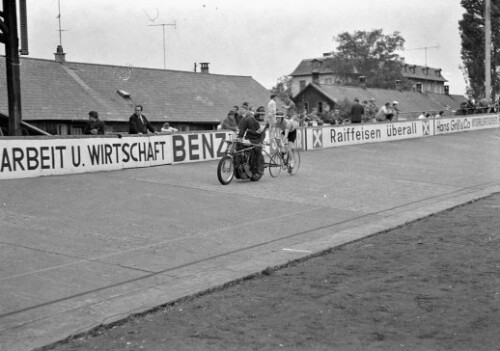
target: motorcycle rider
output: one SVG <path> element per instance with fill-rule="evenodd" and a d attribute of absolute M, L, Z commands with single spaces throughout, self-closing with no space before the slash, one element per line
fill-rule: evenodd
<path fill-rule="evenodd" d="M 254 144 L 258 144 L 260 145 L 254 147 L 250 150 L 252 163 L 250 166 L 251 175 L 248 175 L 254 180 L 258 180 L 264 174 L 264 157 L 262 153 L 262 146 L 259 144 L 262 142 L 265 136 L 265 131 L 268 125 L 262 127 L 251 112 L 246 112 L 238 125 L 239 131 L 237 137 L 241 141 Z M 241 144 L 240 149 L 245 146 Z"/>

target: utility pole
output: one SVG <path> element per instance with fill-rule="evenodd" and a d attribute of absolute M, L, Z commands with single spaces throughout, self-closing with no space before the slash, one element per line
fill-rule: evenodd
<path fill-rule="evenodd" d="M 427 46 L 418 48 L 406 49 L 406 51 L 415 50 L 425 50 L 425 65 L 427 68 L 427 50 L 430 49 L 437 49 L 441 46 L 438 45 L 436 46 Z"/>
<path fill-rule="evenodd" d="M 486 0 L 485 3 L 485 99 L 488 104 L 491 103 L 491 0 Z"/>
<path fill-rule="evenodd" d="M 0 14 L 0 42 L 5 43 L 6 70 L 7 80 L 7 86 L 9 106 L 9 136 L 18 136 L 22 135 L 21 124 L 22 119 L 21 108 L 20 66 L 19 55 L 19 44 L 17 26 L 16 0 L 3 0 L 3 10 Z M 26 7 L 25 0 L 21 0 L 21 10 L 25 11 Z M 21 24 L 21 28 L 25 27 L 25 24 Z M 21 18 L 25 17 L 24 14 Z"/>
<path fill-rule="evenodd" d="M 175 21 L 172 23 L 165 23 L 149 25 L 147 26 L 162 26 L 163 32 L 163 53 L 164 69 L 166 69 L 166 55 L 165 36 L 165 27 L 167 26 L 171 26 L 175 29 L 176 28 L 176 24 Z"/>

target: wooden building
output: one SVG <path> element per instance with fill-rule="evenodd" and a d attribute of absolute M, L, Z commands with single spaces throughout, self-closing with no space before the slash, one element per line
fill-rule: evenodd
<path fill-rule="evenodd" d="M 128 132 L 128 119 L 133 114 L 135 104 L 143 105 L 144 114 L 159 131 L 165 121 L 182 131 L 214 129 L 233 106 L 247 102 L 255 107 L 266 106 L 270 95 L 270 91 L 249 76 L 218 75 L 210 73 L 208 63 L 203 63 L 201 72 L 194 72 L 82 63 L 67 62 L 62 51 L 57 51 L 55 60 L 37 59 L 21 57 L 20 62 L 23 133 L 47 132 L 53 135 L 75 135 L 82 134 L 90 111 L 97 111 L 101 120 L 106 123 L 106 133 L 119 133 Z M 5 57 L 0 57 L 0 118 L 0 125 L 6 131 L 8 110 Z"/>

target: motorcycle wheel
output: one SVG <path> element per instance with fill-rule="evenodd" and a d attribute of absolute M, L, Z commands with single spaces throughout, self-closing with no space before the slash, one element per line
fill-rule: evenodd
<path fill-rule="evenodd" d="M 234 168 L 233 159 L 231 156 L 225 155 L 219 161 L 217 169 L 217 174 L 219 182 L 223 185 L 226 185 L 230 183 L 234 177 Z"/>

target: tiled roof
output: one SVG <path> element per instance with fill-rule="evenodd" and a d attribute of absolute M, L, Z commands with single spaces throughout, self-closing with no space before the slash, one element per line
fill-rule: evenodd
<path fill-rule="evenodd" d="M 99 112 L 100 119 L 107 121 L 126 121 L 133 112 L 133 103 L 144 105 L 144 114 L 152 121 L 199 122 L 213 123 L 221 120 L 234 105 L 241 105 L 245 100 L 256 107 L 268 105 L 270 92 L 250 76 L 235 76 L 168 70 L 68 62 L 62 64 L 49 60 L 26 58 L 21 58 L 21 96 L 23 120 L 88 120 L 88 111 L 95 110 Z M 5 63 L 5 57 L 0 57 L 0 113 L 8 114 Z M 122 90 L 130 94 L 131 100 L 126 100 L 118 94 L 116 90 Z"/>
<path fill-rule="evenodd" d="M 318 74 L 331 74 L 335 72 L 333 65 L 332 60 L 327 57 L 319 57 L 321 58 L 303 59 L 300 63 L 290 75 L 291 76 L 310 76 L 312 72 L 313 68 L 313 61 L 316 60 L 320 62 L 319 70 Z"/>
<path fill-rule="evenodd" d="M 318 74 L 322 75 L 327 74 L 335 74 L 336 70 L 333 64 L 333 60 L 329 59 L 329 57 L 319 57 L 321 58 L 305 59 L 300 62 L 300 63 L 290 75 L 294 77 L 299 76 L 311 76 L 313 68 L 313 61 L 316 60 L 320 62 Z M 447 82 L 447 80 L 441 76 L 441 70 L 434 68 L 416 65 L 403 64 L 402 69 L 402 75 L 407 78 L 412 79 L 427 80 Z M 406 72 L 404 69 L 406 66 Z"/>
<path fill-rule="evenodd" d="M 404 113 L 409 112 L 434 111 L 444 110 L 448 106 L 455 110 L 459 109 L 460 103 L 466 98 L 458 95 L 432 94 L 424 94 L 416 92 L 392 90 L 386 89 L 378 89 L 355 87 L 332 85 L 319 85 L 310 83 L 305 89 L 311 87 L 317 90 L 333 101 L 339 102 L 345 99 L 352 101 L 357 97 L 360 101 L 369 100 L 374 97 L 377 106 L 381 106 L 388 102 L 397 101 L 400 111 Z"/>
<path fill-rule="evenodd" d="M 425 80 L 445 82 L 447 81 L 441 74 L 441 69 L 434 68 L 426 66 L 404 64 L 402 68 L 402 75 L 407 78 L 415 80 Z"/>

